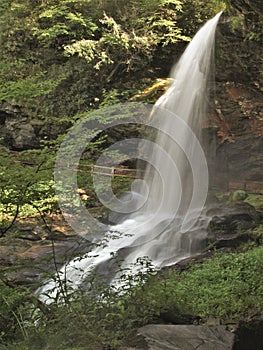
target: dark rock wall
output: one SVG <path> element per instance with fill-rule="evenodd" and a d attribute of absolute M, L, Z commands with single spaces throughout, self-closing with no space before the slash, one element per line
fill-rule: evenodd
<path fill-rule="evenodd" d="M 211 184 L 220 184 L 226 190 L 228 181 L 254 181 L 263 182 L 263 108 L 262 37 L 262 1 L 231 1 L 233 7 L 237 10 L 232 17 L 223 16 L 218 28 L 216 44 L 215 80 L 216 84 L 211 90 L 211 102 L 212 106 L 206 123 L 208 147 L 207 157 L 209 161 Z"/>

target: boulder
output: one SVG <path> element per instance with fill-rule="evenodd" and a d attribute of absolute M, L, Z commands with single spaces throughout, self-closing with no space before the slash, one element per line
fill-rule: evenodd
<path fill-rule="evenodd" d="M 14 285 L 25 285 L 33 288 L 37 287 L 41 279 L 45 277 L 47 273 L 52 273 L 74 257 L 87 252 L 90 248 L 90 242 L 81 236 L 74 234 L 69 227 L 64 227 L 64 233 L 57 220 L 57 226 L 54 226 L 54 231 L 47 231 L 45 225 L 36 225 L 34 222 L 31 224 L 16 223 L 11 231 L 13 235 L 0 238 L 0 262 L 1 266 L 0 271 L 5 278 Z"/>
<path fill-rule="evenodd" d="M 192 350 L 196 349 L 201 350 L 229 350 L 233 348 L 235 336 L 232 332 L 228 331 L 226 326 L 212 326 L 190 325 L 148 325 L 139 329 L 138 333 L 144 337 L 147 343 L 149 350 Z"/>
<path fill-rule="evenodd" d="M 263 222 L 263 218 L 261 214 L 255 210 L 256 209 L 247 203 L 240 201 L 235 202 L 231 201 L 223 201 L 220 203 L 216 203 L 210 206 L 206 214 L 211 217 L 211 219 L 208 228 L 210 248 L 222 249 L 226 248 L 232 250 L 237 248 L 242 244 L 251 241 L 258 243 L 258 237 L 254 234 L 252 230 L 259 226 Z M 240 193 L 244 191 L 236 191 Z"/>
<path fill-rule="evenodd" d="M 11 140 L 12 148 L 21 150 L 26 149 L 34 148 L 39 146 L 39 141 L 38 143 L 37 137 L 35 133 L 34 127 L 32 126 L 28 117 L 22 117 L 18 118 L 14 117 L 10 116 L 12 117 L 7 117 L 5 121 L 5 127 L 9 134 L 11 138 Z"/>

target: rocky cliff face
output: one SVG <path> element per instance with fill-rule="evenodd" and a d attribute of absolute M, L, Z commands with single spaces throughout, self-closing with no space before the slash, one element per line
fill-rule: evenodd
<path fill-rule="evenodd" d="M 232 6 L 239 10 L 242 13 L 247 16 L 248 15 L 250 15 L 253 19 L 254 17 L 262 15 L 262 11 L 263 7 L 262 2 L 261 0 L 231 0 L 230 2 Z"/>
<path fill-rule="evenodd" d="M 212 178 L 219 177 L 221 185 L 227 189 L 227 181 L 239 181 L 243 182 L 250 181 L 263 181 L 262 169 L 263 163 L 263 88 L 261 31 L 262 17 L 262 1 L 233 0 L 231 5 L 238 10 L 232 18 L 223 16 L 218 28 L 216 47 L 216 59 L 215 70 L 216 86 L 212 93 L 214 102 L 206 125 L 210 131 L 210 144 L 208 156 Z"/>
<path fill-rule="evenodd" d="M 9 144 L 13 149 L 21 150 L 40 147 L 39 146 L 40 139 L 38 133 L 43 124 L 40 120 L 31 121 L 27 115 L 23 113 L 21 107 L 13 103 L 4 102 L 1 107 L 0 114 L 0 120 L 1 132 L 0 136 L 4 139 L 4 142 Z"/>

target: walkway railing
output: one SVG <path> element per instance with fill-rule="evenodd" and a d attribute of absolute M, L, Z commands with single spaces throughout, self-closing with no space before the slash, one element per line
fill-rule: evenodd
<path fill-rule="evenodd" d="M 92 174 L 96 174 L 104 176 L 109 176 L 113 178 L 118 177 L 129 178 L 131 179 L 142 178 L 144 174 L 144 170 L 138 169 L 133 169 L 122 167 L 112 167 L 96 165 L 80 164 L 79 167 L 79 171 L 84 172 L 88 172 Z M 215 179 L 214 184 L 212 184 L 212 188 L 228 191 L 239 190 L 243 190 L 248 193 L 255 194 L 263 194 L 263 181 L 232 180 L 232 179 L 227 180 L 222 178 L 223 179 Z M 16 159 L 15 162 L 20 162 L 26 166 L 32 166 L 37 164 L 33 162 L 20 160 Z"/>

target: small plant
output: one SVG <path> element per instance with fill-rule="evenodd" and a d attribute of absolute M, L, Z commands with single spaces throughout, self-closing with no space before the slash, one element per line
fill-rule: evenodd
<path fill-rule="evenodd" d="M 1 328 L 0 336 L 0 340 L 4 345 L 6 341 L 14 340 L 12 339 L 17 338 L 21 338 L 25 340 L 29 337 L 29 330 L 32 326 L 31 311 L 32 313 L 31 306 L 33 305 L 30 301 L 30 291 L 25 288 L 17 288 L 11 287 L 7 285 L 0 281 L 0 330 Z"/>

